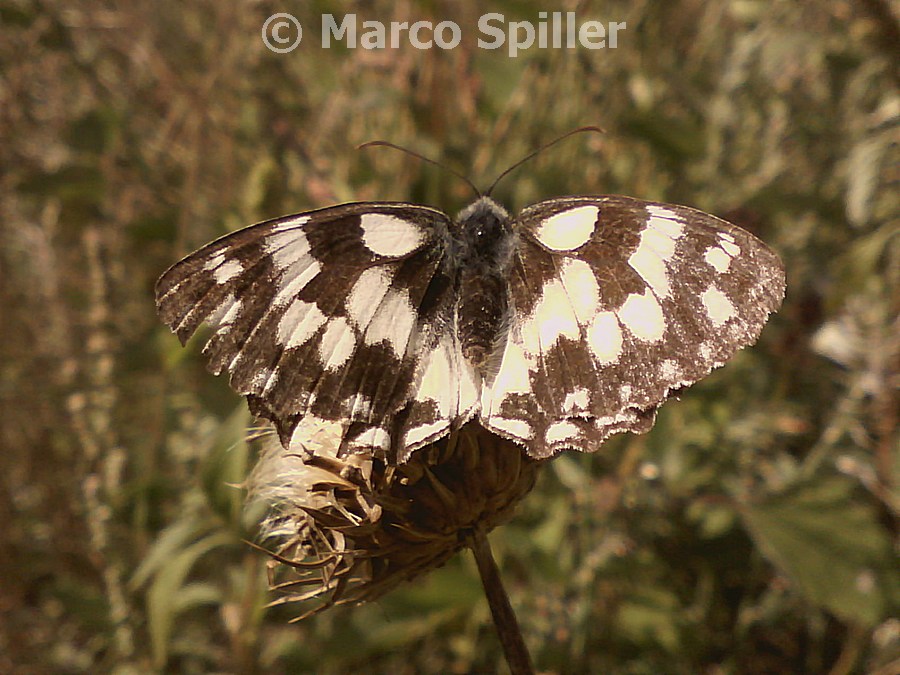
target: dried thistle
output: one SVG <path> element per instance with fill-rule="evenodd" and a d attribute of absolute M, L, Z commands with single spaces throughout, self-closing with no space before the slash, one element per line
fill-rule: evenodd
<path fill-rule="evenodd" d="M 321 426 L 310 432 L 302 448 L 287 450 L 275 441 L 267 449 L 250 479 L 250 501 L 265 500 L 271 509 L 261 525 L 262 541 L 275 543 L 270 567 L 270 585 L 284 595 L 273 603 L 310 602 L 313 607 L 294 620 L 300 620 L 334 605 L 371 601 L 403 582 L 442 565 L 457 552 L 510 517 L 516 504 L 533 488 L 540 461 L 530 458 L 520 446 L 486 431 L 476 423 L 469 423 L 458 431 L 415 452 L 408 462 L 395 466 L 369 454 L 337 455 L 342 428 Z"/>

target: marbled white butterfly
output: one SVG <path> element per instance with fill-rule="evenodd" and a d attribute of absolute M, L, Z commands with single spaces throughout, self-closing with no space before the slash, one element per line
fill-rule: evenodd
<path fill-rule="evenodd" d="M 781 305 L 785 280 L 779 256 L 747 231 L 692 208 L 617 196 L 577 196 L 551 199 L 529 206 L 514 217 L 489 197 L 481 196 L 454 219 L 434 208 L 399 201 L 350 203 L 270 220 L 227 235 L 191 254 L 164 273 L 155 288 L 160 316 L 184 343 L 204 321 L 214 330 L 205 347 L 212 373 L 229 372 L 232 388 L 247 397 L 252 412 L 273 422 L 286 448 L 301 442 L 319 424 L 339 425 L 343 451 L 369 451 L 397 463 L 475 417 L 485 429 L 524 445 L 531 457 L 546 458 L 566 448 L 593 451 L 612 433 L 649 430 L 657 409 L 671 393 L 702 378 L 757 339 L 769 315 Z"/>

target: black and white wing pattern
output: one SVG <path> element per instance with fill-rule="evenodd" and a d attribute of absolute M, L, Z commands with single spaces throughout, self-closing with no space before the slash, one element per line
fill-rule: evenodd
<path fill-rule="evenodd" d="M 567 447 L 591 452 L 611 434 L 626 431 L 644 432 L 652 426 L 657 408 L 671 392 L 699 380 L 757 338 L 770 314 L 780 306 L 784 291 L 784 271 L 776 254 L 748 232 L 715 217 L 687 207 L 648 202 L 621 196 L 563 198 L 542 202 L 523 210 L 512 226 L 519 238 L 508 275 L 510 319 L 499 368 L 483 387 L 480 418 L 485 428 L 525 444 L 531 456 L 548 457 Z"/>
<path fill-rule="evenodd" d="M 476 384 L 462 376 L 471 369 L 458 368 L 454 338 L 452 281 L 442 263 L 451 220 L 443 213 L 426 207 L 400 203 L 361 203 L 343 205 L 260 223 L 224 237 L 196 251 L 163 274 L 156 287 L 158 311 L 163 321 L 185 342 L 204 321 L 214 330 L 204 349 L 212 373 L 229 372 L 231 387 L 247 397 L 252 412 L 273 422 L 287 448 L 322 424 L 339 424 L 344 449 L 372 449 L 385 454 L 392 448 L 393 419 L 400 408 L 413 420 L 422 416 L 410 401 L 414 381 L 428 390 L 440 389 L 442 427 L 433 423 L 430 435 L 448 432 L 452 421 L 469 419 L 477 402 Z"/>
<path fill-rule="evenodd" d="M 213 329 L 205 349 L 213 373 L 229 372 L 232 387 L 247 398 L 252 412 L 273 422 L 285 447 L 301 446 L 323 425 L 342 438 L 340 452 L 371 452 L 397 463 L 476 416 L 486 429 L 523 444 L 530 455 L 543 459 L 567 448 L 594 451 L 611 433 L 649 430 L 657 408 L 671 392 L 699 380 L 757 338 L 770 314 L 779 307 L 784 291 L 784 272 L 778 257 L 760 241 L 736 226 L 693 209 L 617 196 L 556 198 L 528 207 L 515 219 L 489 198 L 483 196 L 452 219 L 438 210 L 413 204 L 380 202 L 348 204 L 265 222 L 228 235 L 198 250 L 165 272 L 156 286 L 161 319 L 184 341 L 204 322 Z"/>

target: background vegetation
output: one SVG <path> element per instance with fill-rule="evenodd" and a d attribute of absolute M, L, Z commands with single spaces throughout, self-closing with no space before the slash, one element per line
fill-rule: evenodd
<path fill-rule="evenodd" d="M 698 206 L 751 229 L 782 254 L 788 273 L 788 297 L 757 345 L 665 407 L 653 433 L 615 438 L 594 455 L 565 454 L 551 463 L 513 521 L 491 538 L 537 665 L 546 673 L 895 673 L 900 671 L 900 628 L 896 566 L 898 325 L 898 148 L 900 28 L 888 0 L 696 0 L 616 2 L 296 2 L 2 0 L 0 4 L 0 311 L 4 326 L 0 359 L 0 673 L 432 673 L 505 672 L 470 555 L 368 607 L 335 610 L 296 626 L 289 608 L 266 611 L 265 559 L 240 541 L 252 533 L 253 514 L 243 515 L 240 483 L 254 460 L 244 402 L 204 370 L 197 340 L 184 349 L 155 319 L 152 288 L 165 267 L 212 238 L 257 220 L 352 199 L 411 199 L 455 211 L 472 198 L 464 183 L 389 150 L 354 152 L 360 141 L 385 138 L 455 166 L 482 185 L 536 146 L 582 124 L 601 124 L 609 134 L 568 140 L 504 181 L 495 194 L 513 209 L 552 195 L 619 193 Z M 475 46 L 477 17 L 489 10 L 536 22 L 538 10 L 627 23 L 616 50 L 528 49 L 515 58 Z M 463 44 L 451 51 L 320 49 L 320 14 L 352 12 L 362 19 L 455 21 L 463 30 Z M 276 55 L 261 44 L 261 23 L 275 11 L 293 12 L 307 28 L 301 48 Z"/>

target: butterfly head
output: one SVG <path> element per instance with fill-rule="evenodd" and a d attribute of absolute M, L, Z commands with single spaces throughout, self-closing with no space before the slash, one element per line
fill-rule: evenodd
<path fill-rule="evenodd" d="M 504 248 L 503 244 L 510 233 L 510 216 L 507 211 L 490 197 L 482 196 L 459 213 L 456 219 L 458 227 L 457 235 L 460 241 L 464 259 L 486 257 L 495 259 L 498 254 Z"/>

